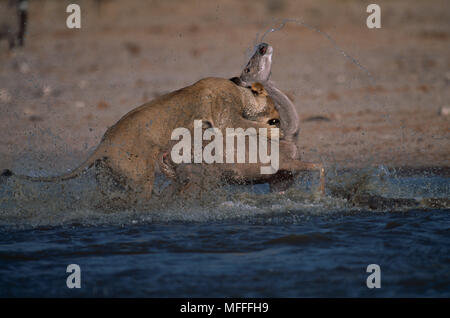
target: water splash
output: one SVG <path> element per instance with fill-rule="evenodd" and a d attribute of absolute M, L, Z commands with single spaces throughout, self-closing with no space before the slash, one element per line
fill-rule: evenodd
<path fill-rule="evenodd" d="M 8 229 L 71 225 L 95 226 L 104 224 L 124 226 L 139 223 L 217 222 L 237 220 L 241 223 L 262 224 L 295 224 L 310 216 L 319 215 L 333 215 L 341 213 L 358 213 L 362 211 L 407 211 L 413 209 L 448 209 L 450 205 L 448 184 L 446 178 L 438 174 L 415 173 L 403 175 L 396 174 L 388 167 L 381 166 L 376 168 L 368 168 L 356 170 L 337 170 L 329 169 L 327 175 L 327 195 L 321 198 L 316 192 L 318 180 L 314 174 L 300 175 L 293 186 L 283 193 L 271 193 L 266 185 L 226 186 L 202 195 L 201 200 L 173 199 L 166 201 L 160 199 L 157 192 L 150 202 L 128 208 L 118 208 L 105 204 L 104 197 L 97 189 L 91 172 L 77 179 L 64 182 L 48 184 L 35 183 L 11 179 L 0 185 L 0 227 Z M 166 180 L 160 179 L 155 185 L 155 189 L 160 189 Z"/>
<path fill-rule="evenodd" d="M 375 83 L 375 80 L 370 71 L 364 66 L 355 58 L 350 55 L 340 47 L 332 37 L 328 34 L 315 27 L 308 24 L 298 19 L 284 19 L 280 22 L 276 23 L 279 27 L 272 27 L 265 31 L 261 37 L 258 42 L 263 42 L 265 37 L 269 34 L 275 32 L 279 31 L 283 29 L 287 23 L 293 23 L 301 25 L 323 36 L 330 42 L 334 49 L 347 59 L 353 64 L 359 68 L 370 78 L 371 82 Z"/>

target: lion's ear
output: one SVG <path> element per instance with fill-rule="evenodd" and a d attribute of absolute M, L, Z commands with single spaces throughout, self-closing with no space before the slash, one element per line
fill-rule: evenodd
<path fill-rule="evenodd" d="M 251 91 L 252 91 L 254 95 L 259 96 L 268 96 L 268 94 L 264 87 L 261 83 L 257 82 L 256 82 L 251 85 Z"/>

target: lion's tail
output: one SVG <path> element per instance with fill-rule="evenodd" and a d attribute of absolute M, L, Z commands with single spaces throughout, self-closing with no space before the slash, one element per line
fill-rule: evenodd
<path fill-rule="evenodd" d="M 5 169 L 0 175 L 0 184 L 6 179 L 12 176 L 19 179 L 27 180 L 35 182 L 57 182 L 72 179 L 84 173 L 94 164 L 96 160 L 100 158 L 100 151 L 102 147 L 100 145 L 88 159 L 79 166 L 73 170 L 65 174 L 59 176 L 43 177 L 35 177 L 24 175 L 18 175 L 14 173 L 9 169 Z"/>

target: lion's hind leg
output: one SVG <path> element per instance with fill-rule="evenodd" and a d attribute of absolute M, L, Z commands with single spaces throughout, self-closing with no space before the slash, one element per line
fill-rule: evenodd
<path fill-rule="evenodd" d="M 133 193 L 129 186 L 127 178 L 116 172 L 112 169 L 108 158 L 97 159 L 94 165 L 95 169 L 95 176 L 100 194 L 101 194 L 100 202 L 96 206 L 100 208 L 109 208 L 113 207 L 120 208 L 124 208 L 135 203 L 135 198 L 133 197 Z"/>
<path fill-rule="evenodd" d="M 130 188 L 129 192 L 134 194 L 139 202 L 143 203 L 151 199 L 155 178 L 155 162 L 156 156 L 154 157 L 147 158 L 142 155 L 133 155 L 126 160 L 130 161 L 125 165 L 119 166 L 120 170 L 123 175 L 127 176 L 127 184 Z"/>
<path fill-rule="evenodd" d="M 114 172 L 108 164 L 108 159 L 107 157 L 100 159 L 96 160 L 94 164 L 95 170 L 95 177 L 100 188 L 103 192 L 126 191 L 126 186 L 124 177 Z"/>

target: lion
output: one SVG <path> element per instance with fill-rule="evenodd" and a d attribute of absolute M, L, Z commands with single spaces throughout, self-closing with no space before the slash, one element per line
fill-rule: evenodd
<path fill-rule="evenodd" d="M 101 185 L 103 178 L 103 172 L 112 177 L 126 190 L 130 200 L 150 200 L 152 193 L 157 169 L 169 177 L 174 177 L 174 170 L 163 155 L 172 146 L 171 134 L 173 130 L 179 127 L 185 127 L 192 132 L 194 120 L 201 120 L 204 128 L 214 127 L 223 130 L 228 127 L 239 127 L 245 129 L 251 127 L 258 128 L 278 128 L 280 121 L 279 114 L 267 93 L 260 84 L 255 84 L 250 88 L 240 87 L 227 79 L 215 78 L 211 77 L 200 80 L 194 84 L 162 96 L 131 111 L 122 117 L 118 122 L 108 129 L 94 152 L 78 167 L 67 174 L 51 177 L 34 177 L 14 174 L 10 170 L 6 170 L 2 173 L 2 177 L 12 177 L 39 182 L 56 182 L 74 178 L 85 172 L 94 165 L 97 169 L 97 179 Z M 254 170 L 249 172 L 248 178 L 253 178 Z M 242 173 L 246 173 L 245 168 Z"/>

